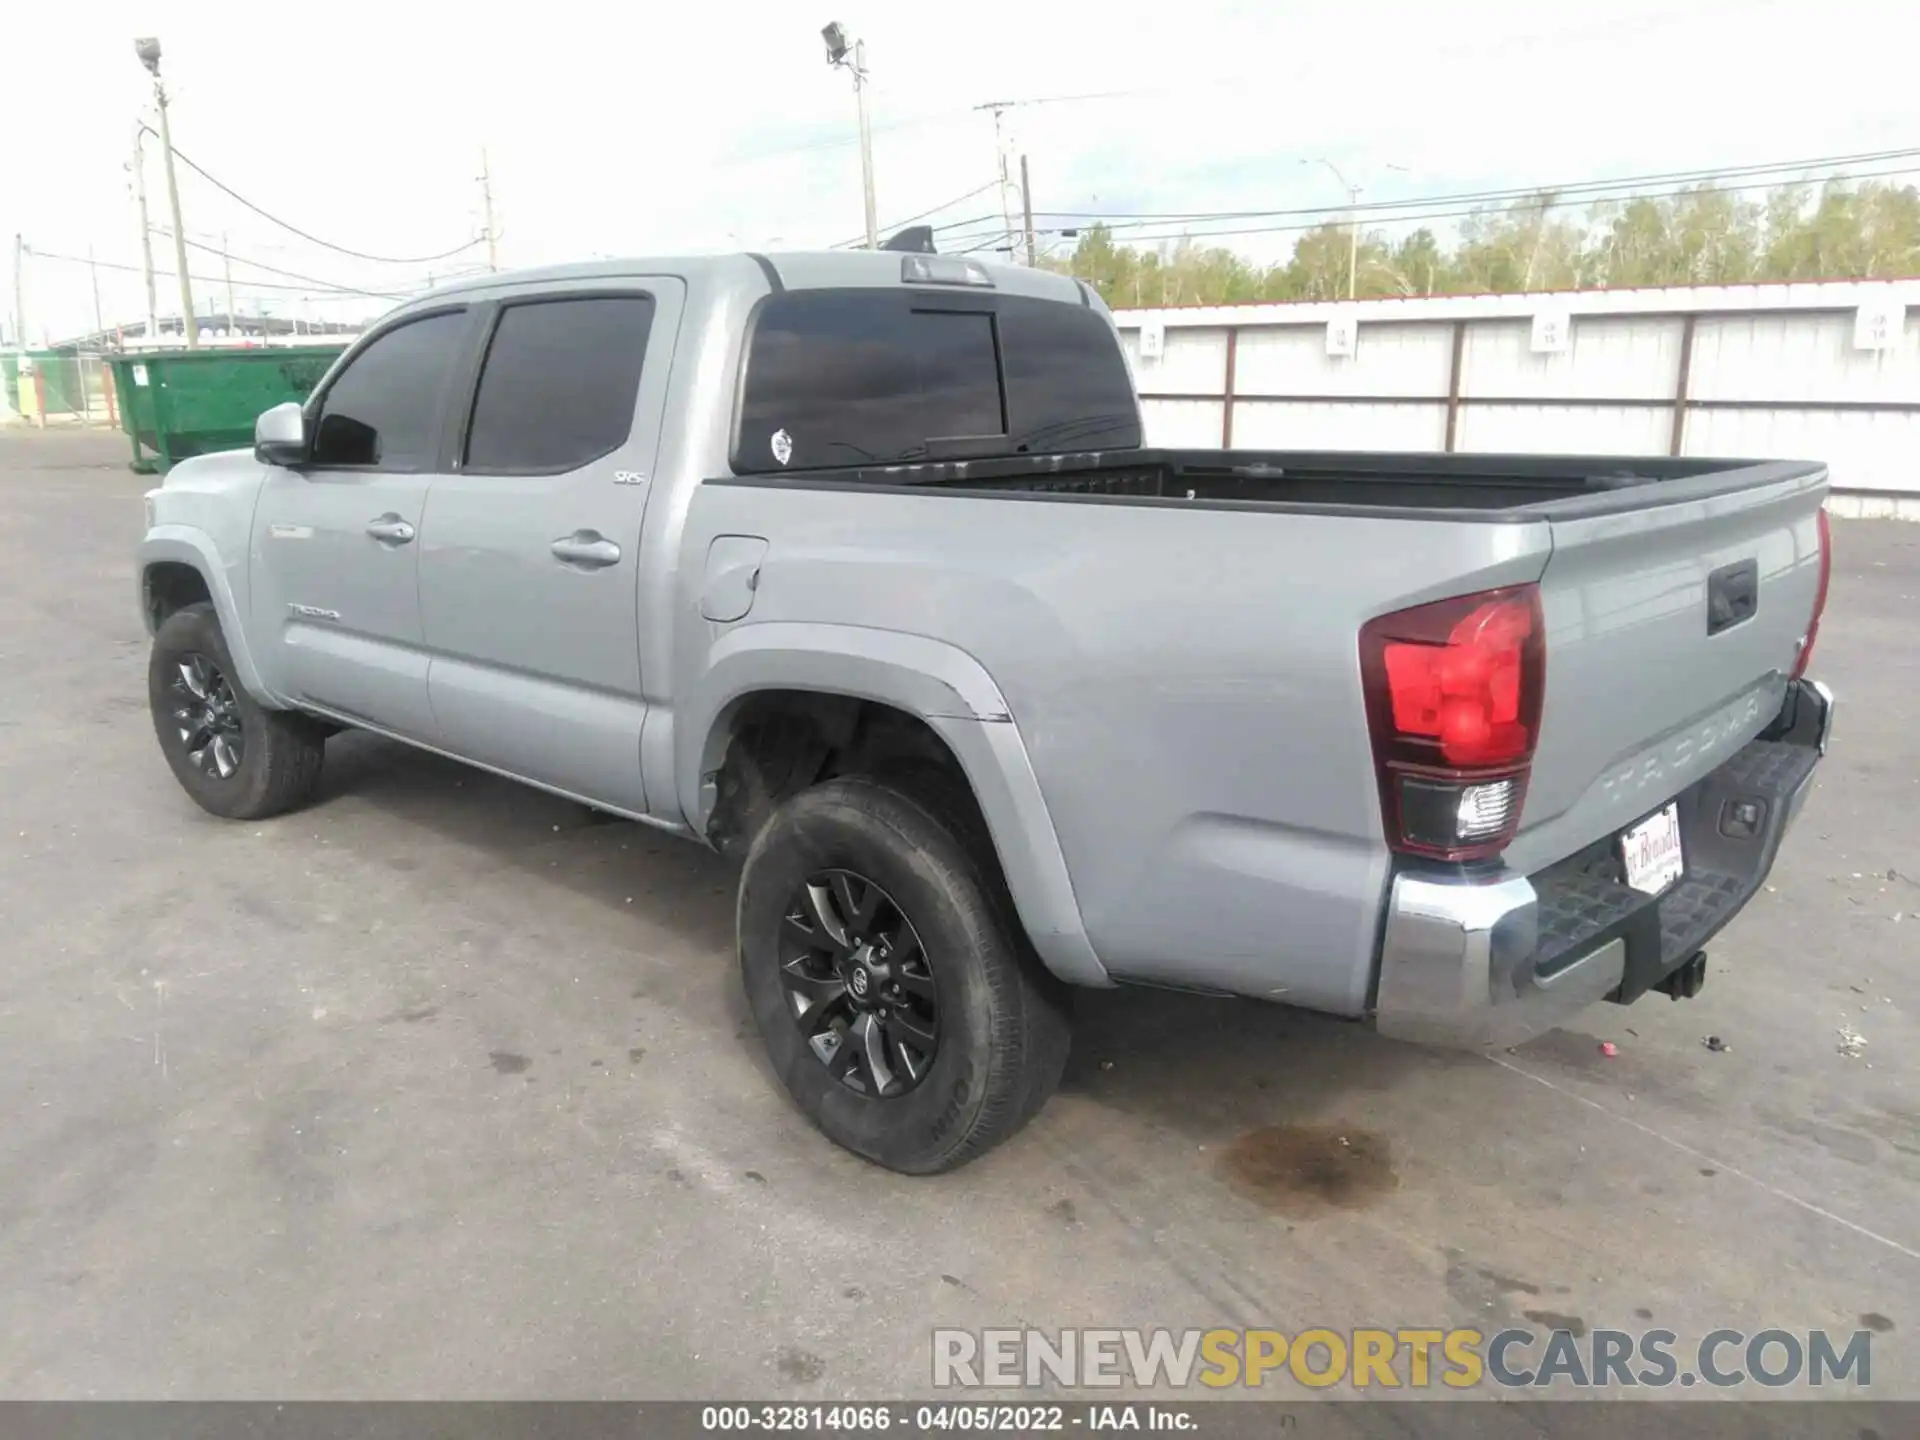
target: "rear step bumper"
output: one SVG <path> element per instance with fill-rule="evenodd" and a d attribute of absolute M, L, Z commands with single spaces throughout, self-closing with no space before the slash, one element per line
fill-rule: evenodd
<path fill-rule="evenodd" d="M 1614 836 L 1529 877 L 1503 873 L 1464 879 L 1405 870 L 1394 877 L 1384 930 L 1375 1016 L 1379 1031 L 1396 1038 L 1461 1048 L 1507 1047 L 1543 1032 L 1599 999 L 1626 1003 L 1663 984 L 1676 995 L 1698 990 L 1699 970 L 1688 970 L 1704 944 L 1731 919 L 1764 882 L 1785 832 L 1797 816 L 1831 733 L 1836 703 L 1830 689 L 1816 682 L 1797 681 L 1772 725 L 1728 762 L 1678 796 L 1686 875 L 1658 898 L 1625 885 Z"/>

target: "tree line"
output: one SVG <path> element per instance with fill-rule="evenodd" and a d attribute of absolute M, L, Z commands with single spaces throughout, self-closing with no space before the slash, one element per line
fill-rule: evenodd
<path fill-rule="evenodd" d="M 1356 240 L 1347 224 L 1332 221 L 1301 233 L 1287 260 L 1264 265 L 1195 237 L 1152 248 L 1130 245 L 1103 224 L 1082 231 L 1072 254 L 1052 266 L 1090 282 L 1113 308 L 1338 299 L 1348 295 L 1351 264 L 1353 291 L 1360 298 L 1920 276 L 1920 188 L 1875 181 L 1773 189 L 1763 200 L 1708 184 L 1670 194 L 1599 203 L 1577 214 L 1550 192 L 1467 215 L 1449 244 L 1425 225 L 1397 239 L 1363 228 Z"/>

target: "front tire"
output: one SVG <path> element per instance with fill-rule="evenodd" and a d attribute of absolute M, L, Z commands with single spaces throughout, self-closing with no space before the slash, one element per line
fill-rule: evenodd
<path fill-rule="evenodd" d="M 1050 1096 L 1066 1060 L 1070 1036 L 1061 987 L 1031 956 L 988 856 L 915 799 L 873 781 L 843 777 L 811 788 L 781 804 L 756 837 L 743 869 L 738 902 L 738 948 L 744 988 L 774 1068 L 796 1104 L 831 1140 L 891 1170 L 922 1175 L 952 1169 L 980 1155 L 1016 1131 Z"/>
<path fill-rule="evenodd" d="M 183 789 L 202 809 L 224 818 L 255 820 L 281 814 L 309 801 L 318 781 L 324 756 L 324 732 L 305 716 L 263 707 L 241 686 L 232 656 L 211 604 L 201 603 L 178 609 L 159 626 L 152 646 L 149 669 L 149 699 L 156 735 L 169 765 Z"/>

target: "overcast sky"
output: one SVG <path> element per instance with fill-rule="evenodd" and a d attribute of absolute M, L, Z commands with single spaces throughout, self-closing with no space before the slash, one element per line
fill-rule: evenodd
<path fill-rule="evenodd" d="M 1892 0 L 1621 0 L 1603 6 L 1512 0 L 1179 0 L 1018 0 L 819 0 L 819 14 L 789 0 L 673 5 L 548 0 L 536 5 L 89 0 L 84 6 L 16 3 L 4 23 L 9 129 L 0 153 L 0 230 L 41 252 L 136 266 L 137 234 L 126 166 L 150 86 L 131 49 L 135 34 L 160 36 L 178 147 L 252 202 L 323 239 L 380 256 L 418 257 L 450 249 L 480 234 L 480 151 L 489 153 L 503 266 L 625 254 L 822 246 L 856 238 L 862 224 L 851 83 L 825 63 L 818 27 L 833 18 L 867 41 L 881 227 L 988 186 L 931 218 L 937 223 L 998 212 L 994 128 L 983 102 L 1099 95 L 1007 111 L 1012 142 L 1031 157 L 1036 209 L 1113 214 L 1342 204 L 1325 156 L 1377 200 L 1852 153 L 1920 144 L 1908 61 L 1920 22 Z M 484 252 L 427 265 L 369 265 L 279 231 L 183 169 L 180 183 L 189 237 L 298 275 L 381 291 L 409 291 Z M 34 338 L 92 327 L 88 267 L 30 256 L 26 302 Z M 143 313 L 137 274 L 102 268 L 99 287 L 108 324 Z M 297 297 L 247 283 L 299 284 L 242 264 L 234 268 L 243 309 Z M 382 302 L 336 297 L 304 301 L 312 316 L 360 316 Z M 157 144 L 146 166 L 152 223 L 169 224 Z M 1261 255 L 1284 254 L 1289 236 L 1234 241 Z M 219 256 L 197 250 L 190 271 L 218 278 Z M 161 276 L 162 311 L 178 311 L 177 281 Z M 155 263 L 171 271 L 171 238 L 159 235 Z"/>

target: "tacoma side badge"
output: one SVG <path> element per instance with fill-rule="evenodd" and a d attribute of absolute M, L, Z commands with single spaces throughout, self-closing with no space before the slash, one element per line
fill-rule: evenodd
<path fill-rule="evenodd" d="M 777 462 L 784 467 L 789 463 L 793 450 L 793 441 L 791 435 L 782 427 L 772 434 L 770 444 L 772 453 Z"/>

